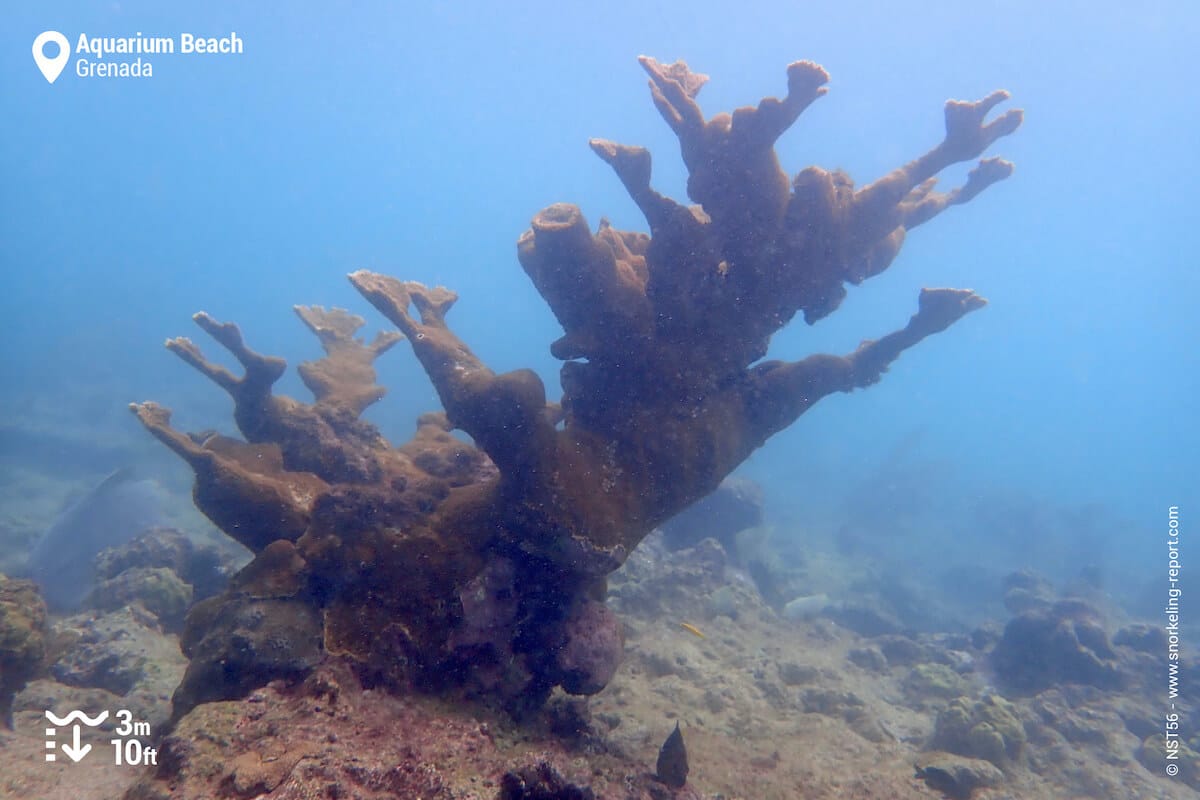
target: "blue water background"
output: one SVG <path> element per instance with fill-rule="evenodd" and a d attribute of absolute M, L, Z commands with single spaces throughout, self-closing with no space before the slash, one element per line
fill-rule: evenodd
<path fill-rule="evenodd" d="M 1043 509 L 1099 508 L 1101 533 L 1057 527 L 1063 557 L 1152 567 L 1164 559 L 1165 507 L 1194 502 L 1200 452 L 1197 422 L 1197 222 L 1200 10 L 1190 3 L 981 2 L 709 3 L 165 4 L 124 0 L 119 3 L 10 3 L 0 38 L 0 170 L 3 368 L 0 409 L 55 415 L 105 431 L 143 437 L 124 404 L 152 398 L 174 408 L 181 428 L 230 427 L 224 395 L 161 348 L 164 337 L 189 334 L 214 358 L 220 352 L 188 319 L 197 309 L 240 324 L 251 346 L 297 363 L 320 352 L 289 308 L 296 303 L 346 306 L 369 319 L 369 332 L 387 324 L 345 281 L 345 273 L 364 267 L 457 290 L 452 326 L 496 371 L 534 366 L 557 394 L 557 367 L 547 349 L 560 330 L 516 262 L 515 241 L 537 210 L 558 200 L 579 203 L 594 226 L 605 215 L 621 228 L 645 229 L 643 221 L 608 167 L 587 150 L 589 136 L 648 146 L 655 153 L 655 187 L 682 200 L 685 177 L 674 138 L 652 107 L 636 55 L 683 59 L 714 78 L 699 97 L 709 114 L 784 92 L 787 62 L 811 58 L 831 71 L 830 90 L 779 143 L 789 173 L 811 164 L 845 168 L 862 185 L 929 149 L 942 138 L 942 102 L 1006 88 L 1028 115 L 1024 128 L 989 151 L 1017 162 L 1015 177 L 913 232 L 890 272 L 851 292 L 840 312 L 811 328 L 796 320 L 772 344 L 774 358 L 844 351 L 905 324 L 921 286 L 971 286 L 992 304 L 905 355 L 876 388 L 828 399 L 752 458 L 744 472 L 765 484 L 769 509 L 795 537 L 837 531 L 848 488 L 886 472 L 902 442 L 919 442 L 900 466 L 932 510 L 984 564 L 1006 547 L 962 509 L 989 493 Z M 96 35 L 225 35 L 234 30 L 246 45 L 242 56 L 155 56 L 152 80 L 79 79 L 70 68 L 50 87 L 31 63 L 30 42 L 45 29 Z M 402 345 L 379 363 L 389 396 L 370 413 L 391 437 L 402 439 L 437 396 Z M 308 397 L 291 374 L 280 390 Z"/>

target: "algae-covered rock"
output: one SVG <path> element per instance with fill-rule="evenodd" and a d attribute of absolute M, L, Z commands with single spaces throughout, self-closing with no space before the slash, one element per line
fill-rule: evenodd
<path fill-rule="evenodd" d="M 31 680 L 22 691 L 18 693 L 13 702 L 14 727 L 17 732 L 32 736 L 43 735 L 46 724 L 45 711 L 51 711 L 62 717 L 74 709 L 94 718 L 106 711 L 112 712 L 120 708 L 130 708 L 130 704 L 122 697 L 102 688 L 73 686 L 61 683 L 50 677 Z M 97 727 L 102 731 L 111 732 L 119 722 L 111 716 Z M 136 712 L 137 720 L 146 718 L 141 714 Z"/>
<path fill-rule="evenodd" d="M 943 752 L 936 752 L 923 755 L 915 765 L 916 777 L 922 780 L 931 788 L 940 792 L 952 800 L 969 800 L 977 790 L 998 786 L 1004 781 L 1003 773 L 989 761 Z"/>
<path fill-rule="evenodd" d="M 1113 644 L 1117 646 L 1125 646 L 1137 652 L 1148 653 L 1156 656 L 1167 651 L 1168 640 L 1165 628 L 1145 623 L 1133 623 L 1118 630 L 1113 639 Z"/>
<path fill-rule="evenodd" d="M 929 647 L 905 635 L 883 635 L 874 639 L 889 666 L 912 666 L 920 663 L 933 661 L 935 655 Z"/>
<path fill-rule="evenodd" d="M 0 574 L 0 726 L 11 727 L 12 699 L 38 671 L 44 658 L 47 632 L 47 609 L 33 581 L 12 579 Z"/>
<path fill-rule="evenodd" d="M 192 599 L 199 601 L 215 594 L 224 588 L 233 569 L 233 557 L 211 545 L 198 544 L 181 531 L 169 528 L 154 528 L 119 546 L 101 551 L 94 560 L 97 579 L 102 582 L 114 579 L 128 570 L 142 568 L 164 568 L 170 570 L 184 583 L 192 587 Z"/>
<path fill-rule="evenodd" d="M 982 758 L 1000 767 L 1011 764 L 1020 757 L 1027 739 L 1025 731 L 1015 706 L 997 695 L 985 695 L 981 700 L 973 701 L 967 697 L 959 697 L 939 713 L 929 747 L 973 758 Z"/>
<path fill-rule="evenodd" d="M 726 616 L 736 620 L 738 615 L 736 594 L 730 585 L 720 587 L 710 594 L 706 603 L 706 612 L 709 617 Z"/>
<path fill-rule="evenodd" d="M 1009 574 L 1004 580 L 1004 603 L 1009 612 L 1016 615 L 1032 611 L 1048 610 L 1055 602 L 1056 594 L 1053 587 L 1047 579 L 1031 570 L 1026 569 Z"/>
<path fill-rule="evenodd" d="M 874 646 L 851 648 L 847 653 L 847 660 L 864 670 L 876 673 L 886 673 L 889 667 L 888 661 L 879 648 Z"/>
<path fill-rule="evenodd" d="M 137 691 L 148 691 L 158 695 L 167 695 L 177 683 L 182 673 L 184 660 L 174 636 L 164 635 L 154 618 L 135 604 L 117 611 L 99 615 L 82 614 L 66 619 L 55 626 L 63 638 L 74 640 L 49 668 L 51 673 L 58 682 L 72 686 L 100 688 L 121 696 Z"/>
<path fill-rule="evenodd" d="M 1162 733 L 1157 733 L 1145 738 L 1137 752 L 1137 759 L 1147 770 L 1156 775 L 1166 775 L 1181 782 L 1200 792 L 1200 755 L 1184 741 L 1176 739 L 1178 746 L 1169 748 Z"/>
<path fill-rule="evenodd" d="M 763 493 L 758 485 L 747 479 L 736 477 L 730 477 L 725 479 L 717 489 L 686 510 L 677 515 L 662 526 L 665 544 L 672 551 L 692 547 L 707 538 L 712 538 L 720 542 L 727 552 L 732 553 L 736 551 L 735 542 L 736 535 L 742 530 L 761 525 L 763 517 Z"/>
<path fill-rule="evenodd" d="M 806 713 L 814 713 L 829 717 L 842 719 L 850 729 L 868 741 L 879 743 L 890 737 L 867 708 L 865 701 L 854 692 L 823 688 L 811 688 L 802 691 L 799 698 L 801 707 Z"/>
<path fill-rule="evenodd" d="M 786 685 L 791 686 L 814 683 L 821 677 L 821 672 L 817 667 L 810 664 L 803 664 L 792 661 L 784 661 L 777 665 L 779 677 Z"/>
<path fill-rule="evenodd" d="M 121 572 L 114 577 L 98 584 L 90 596 L 89 605 L 101 610 L 116 610 L 137 602 L 157 617 L 167 630 L 177 630 L 181 627 L 184 615 L 191 604 L 193 596 L 193 587 L 186 583 L 172 570 L 166 567 L 132 567 Z"/>
<path fill-rule="evenodd" d="M 198 604 L 189 619 L 182 641 L 183 652 L 191 659 L 184 677 L 173 697 L 174 715 L 178 717 L 198 704 L 241 697 L 254 688 L 274 679 L 295 680 L 305 677 L 318 662 L 322 653 L 322 622 L 318 614 L 306 604 L 285 598 L 256 599 L 242 595 L 224 595 Z"/>
<path fill-rule="evenodd" d="M 168 719 L 170 697 L 182 677 L 186 664 L 176 636 L 162 632 L 156 618 L 137 605 L 105 614 L 81 614 L 56 621 L 50 630 L 46 657 L 47 675 L 29 683 L 12 701 L 15 728 L 26 735 L 41 736 L 45 726 L 44 712 L 50 709 L 61 716 L 76 708 L 94 716 L 103 711 L 129 710 L 137 720 L 147 722 L 156 733 Z"/>
<path fill-rule="evenodd" d="M 1060 684 L 1081 684 L 1109 690 L 1121 689 L 1128 681 L 1097 612 L 1082 601 L 1067 598 L 1049 608 L 1021 613 L 1008 623 L 1000 640 L 990 656 L 998 681 L 1012 690 L 1032 694 Z"/>
<path fill-rule="evenodd" d="M 612 678 L 621 662 L 624 646 L 624 640 L 620 621 L 603 603 L 588 601 L 575 611 L 567 623 L 568 638 L 557 654 L 558 667 L 562 670 L 561 684 L 567 693 L 584 695 L 595 694 L 605 687 Z"/>
<path fill-rule="evenodd" d="M 830 606 L 823 610 L 823 615 L 831 619 L 840 626 L 866 637 L 874 637 L 898 634 L 905 629 L 905 625 L 891 610 L 860 601 L 855 601 Z"/>
<path fill-rule="evenodd" d="M 784 604 L 781 610 L 781 614 L 785 619 L 794 620 L 810 620 L 815 618 L 832 604 L 828 594 L 820 593 L 818 594 L 806 595 L 795 597 Z"/>
<path fill-rule="evenodd" d="M 931 699 L 952 699 L 964 695 L 969 689 L 969 683 L 952 668 L 944 664 L 930 663 L 916 665 L 904 679 L 904 690 L 910 698 L 919 702 Z"/>
<path fill-rule="evenodd" d="M 551 764 L 542 762 L 505 773 L 501 780 L 501 789 L 497 800 L 538 800 L 554 798 L 567 798 L 571 800 L 594 800 L 595 795 L 591 789 L 585 786 L 581 787 L 570 782 L 559 773 Z"/>

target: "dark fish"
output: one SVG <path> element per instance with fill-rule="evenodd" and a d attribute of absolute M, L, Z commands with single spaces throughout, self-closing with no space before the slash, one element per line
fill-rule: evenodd
<path fill-rule="evenodd" d="M 160 490 L 152 480 L 135 479 L 131 469 L 121 469 L 109 475 L 97 486 L 61 513 L 34 546 L 27 563 L 28 573 L 41 587 L 48 605 L 55 610 L 66 611 L 77 609 L 94 585 L 93 559 L 101 550 L 123 544 L 147 529 L 163 523 Z"/>
<path fill-rule="evenodd" d="M 662 746 L 656 764 L 656 777 L 663 783 L 672 788 L 681 788 L 686 782 L 689 770 L 686 750 L 678 721 L 674 730 L 668 737 Z"/>

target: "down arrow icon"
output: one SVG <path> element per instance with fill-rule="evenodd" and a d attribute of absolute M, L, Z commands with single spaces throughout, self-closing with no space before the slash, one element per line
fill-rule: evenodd
<path fill-rule="evenodd" d="M 78 762 L 88 754 L 92 748 L 92 744 L 85 744 L 81 745 L 81 729 L 79 725 L 73 725 L 73 744 L 63 744 L 60 749 L 74 762 Z"/>

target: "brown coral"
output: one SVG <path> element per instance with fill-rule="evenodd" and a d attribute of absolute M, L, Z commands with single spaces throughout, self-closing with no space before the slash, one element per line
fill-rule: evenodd
<path fill-rule="evenodd" d="M 296 309 L 325 347 L 325 357 L 300 368 L 317 401 L 310 405 L 270 393 L 285 364 L 249 350 L 236 327 L 199 313 L 195 321 L 246 368 L 243 378 L 209 362 L 186 338 L 169 340 L 168 347 L 231 394 L 244 442 L 213 435 L 200 441 L 169 428 L 169 412 L 149 402 L 132 408 L 151 432 L 190 463 L 196 473 L 195 501 L 221 528 L 259 554 L 246 579 L 194 615 L 196 621 L 234 616 L 230 603 L 259 603 L 249 585 L 276 586 L 272 602 L 301 604 L 321 610 L 324 646 L 384 683 L 471 684 L 473 664 L 489 663 L 488 691 L 534 703 L 567 678 L 558 656 L 578 632 L 579 609 L 651 529 L 709 492 L 756 448 L 828 394 L 868 386 L 906 349 L 986 303 L 968 290 L 925 289 L 907 325 L 844 356 L 816 355 L 797 362 L 762 362 L 770 337 L 800 311 L 810 323 L 837 309 L 845 289 L 887 268 L 908 231 L 1012 172 L 1007 162 L 985 158 L 960 189 L 936 193 L 933 176 L 952 163 L 971 160 L 1021 123 L 1019 110 L 984 119 L 1008 95 L 999 91 L 976 103 L 948 102 L 945 140 L 929 152 L 858 191 L 845 174 L 809 167 L 789 181 L 774 153 L 774 142 L 825 89 L 826 72 L 809 61 L 788 66 L 788 95 L 706 120 L 695 100 L 706 79 L 680 62 L 668 66 L 643 57 L 655 106 L 679 138 L 693 206 L 682 205 L 651 189 L 651 155 L 644 149 L 594 139 L 592 149 L 612 167 L 647 219 L 650 235 L 615 230 L 604 221 L 594 235 L 577 207 L 559 203 L 540 212 L 517 244 L 519 261 L 565 330 L 551 351 L 563 361 L 561 405 L 548 402 L 542 381 L 529 369 L 496 375 L 447 326 L 455 293 L 368 272 L 353 273 L 350 282 L 405 336 L 437 390 L 445 412 L 423 416 L 413 440 L 393 448 L 359 414 L 381 395 L 371 362 L 401 337 L 383 333 L 369 346 L 354 337 L 364 320 L 342 310 Z M 489 565 L 502 561 L 505 578 L 502 621 L 490 629 L 480 603 L 463 600 Z M 230 680 L 230 694 L 247 686 L 245 675 Z M 470 656 L 455 652 L 455 641 L 469 641 Z"/>

